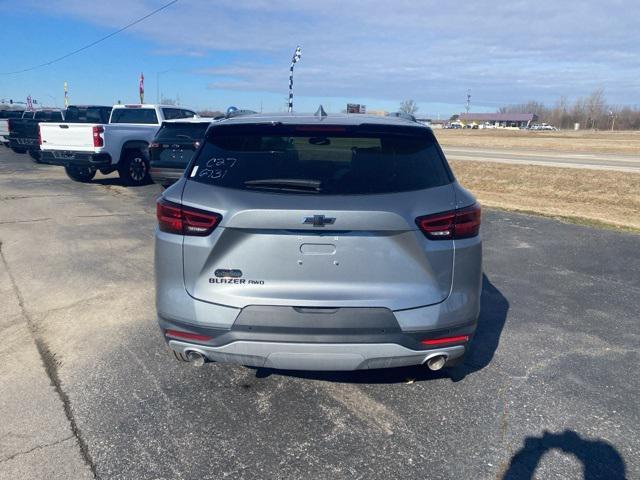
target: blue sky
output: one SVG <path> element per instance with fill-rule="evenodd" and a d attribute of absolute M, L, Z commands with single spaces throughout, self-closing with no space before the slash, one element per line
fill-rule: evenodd
<path fill-rule="evenodd" d="M 500 105 L 536 100 L 551 104 L 562 95 L 574 100 L 602 87 L 612 104 L 640 104 L 640 28 L 640 1 L 530 0 L 454 2 L 403 0 L 388 1 L 370 0 L 179 0 L 176 4 L 136 26 L 88 50 L 50 66 L 20 74 L 0 74 L 0 98 L 25 99 L 29 94 L 45 103 L 62 105 L 64 80 L 69 83 L 71 103 L 108 103 L 137 101 L 138 76 L 144 71 L 147 103 L 156 101 L 158 71 L 162 94 L 194 108 L 225 108 L 230 105 L 265 111 L 281 111 L 286 103 L 289 61 L 297 43 L 302 46 L 302 59 L 295 72 L 296 111 L 311 111 L 321 103 L 330 111 L 342 111 L 347 102 L 364 103 L 371 109 L 395 110 L 401 100 L 412 98 L 418 102 L 422 116 L 445 117 L 463 110 L 467 89 L 471 90 L 473 111 L 493 111 Z M 2 72 L 17 70 L 48 61 L 91 42 L 156 9 L 168 0 L 113 0 L 103 1 L 69 0 L 0 0 Z"/>

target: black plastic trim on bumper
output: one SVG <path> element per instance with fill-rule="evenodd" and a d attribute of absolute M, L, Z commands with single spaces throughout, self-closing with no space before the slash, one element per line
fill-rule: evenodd
<path fill-rule="evenodd" d="M 162 185 L 169 185 L 174 183 L 179 180 L 182 176 L 185 168 L 179 168 L 155 167 L 151 164 L 150 171 L 150 175 L 154 183 Z"/>
<path fill-rule="evenodd" d="M 29 150 L 39 150 L 40 147 L 37 139 L 33 139 L 28 137 L 9 137 L 9 144 L 11 148 L 15 148 Z M 21 139 L 24 143 L 20 143 Z M 28 140 L 28 142 L 24 142 L 26 140 Z"/>
<path fill-rule="evenodd" d="M 282 342 L 299 343 L 390 343 L 400 345 L 412 350 L 428 350 L 442 347 L 442 345 L 429 346 L 421 343 L 422 340 L 465 335 L 472 337 L 476 328 L 476 320 L 452 328 L 428 330 L 402 331 L 392 311 L 384 308 L 367 308 L 303 309 L 291 307 L 251 306 L 243 309 L 230 329 L 204 327 L 158 317 L 161 330 L 174 329 L 213 337 L 211 341 L 196 341 L 165 337 L 166 342 L 172 339 L 203 345 L 221 346 L 237 341 Z M 309 312 L 314 310 L 327 310 L 325 312 Z"/>
<path fill-rule="evenodd" d="M 109 154 L 95 154 L 80 152 L 72 152 L 75 158 L 57 158 L 52 151 L 41 151 L 41 163 L 60 166 L 93 167 L 97 169 L 111 167 L 111 158 Z"/>

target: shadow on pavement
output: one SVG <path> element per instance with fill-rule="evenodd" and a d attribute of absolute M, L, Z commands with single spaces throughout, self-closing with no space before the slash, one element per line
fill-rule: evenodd
<path fill-rule="evenodd" d="M 483 273 L 483 288 L 481 298 L 481 309 L 476 332 L 469 351 L 462 365 L 434 372 L 425 367 L 407 367 L 387 369 L 340 372 L 288 371 L 260 368 L 256 369 L 256 377 L 263 378 L 273 374 L 345 383 L 400 383 L 410 381 L 423 381 L 444 378 L 448 378 L 455 382 L 462 380 L 468 375 L 484 368 L 489 365 L 498 347 L 501 334 L 505 324 L 510 303 Z"/>
<path fill-rule="evenodd" d="M 546 432 L 540 437 L 527 437 L 524 442 L 524 446 L 512 457 L 510 464 L 502 479 L 507 480 L 525 480 L 534 478 L 535 471 L 544 454 L 554 449 L 575 456 L 583 465 L 583 480 L 622 480 L 626 478 L 626 470 L 624 461 L 614 446 L 604 440 L 592 440 L 581 438 L 575 431 L 567 430 L 558 434 Z"/>
<path fill-rule="evenodd" d="M 106 177 L 94 179 L 89 183 L 107 186 L 120 186 L 130 188 L 135 188 L 144 187 L 152 184 L 153 182 L 149 181 L 141 185 L 130 185 L 125 182 L 118 176 L 114 176 L 110 177 Z"/>

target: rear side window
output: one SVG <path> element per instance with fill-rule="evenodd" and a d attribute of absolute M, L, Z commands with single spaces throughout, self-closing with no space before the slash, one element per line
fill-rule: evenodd
<path fill-rule="evenodd" d="M 62 113 L 58 111 L 53 112 L 47 111 L 41 111 L 35 113 L 34 119 L 38 120 L 55 121 L 61 121 L 63 120 L 62 115 Z"/>
<path fill-rule="evenodd" d="M 156 137 L 156 141 L 168 141 L 172 140 L 185 141 L 183 140 L 192 141 L 202 141 L 205 135 L 206 130 L 209 125 L 208 123 L 201 123 L 185 124 L 181 123 L 179 124 L 163 126 L 159 131 Z"/>
<path fill-rule="evenodd" d="M 326 194 L 337 195 L 391 193 L 424 189 L 449 184 L 452 179 L 431 130 L 414 127 L 346 127 L 326 125 L 322 127 L 308 126 L 241 125 L 215 127 L 209 130 L 205 144 L 191 170 L 189 177 L 196 181 L 229 188 L 262 191 Z"/>
<path fill-rule="evenodd" d="M 107 123 L 110 115 L 111 109 L 107 107 L 89 107 L 85 108 L 81 107 L 71 107 L 65 111 L 65 122 L 78 123 Z"/>
<path fill-rule="evenodd" d="M 113 110 L 111 118 L 111 123 L 120 123 L 143 124 L 157 124 L 158 121 L 155 109 L 143 108 L 119 108 Z"/>
<path fill-rule="evenodd" d="M 176 108 L 163 108 L 163 115 L 166 120 L 173 120 L 177 119 L 190 118 L 195 116 L 195 112 L 187 110 Z"/>
<path fill-rule="evenodd" d="M 20 111 L 0 111 L 0 118 L 4 119 L 13 118 L 21 118 L 24 112 Z"/>

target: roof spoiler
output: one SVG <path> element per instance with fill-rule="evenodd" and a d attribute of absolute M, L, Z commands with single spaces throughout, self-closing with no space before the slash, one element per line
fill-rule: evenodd
<path fill-rule="evenodd" d="M 414 115 L 404 112 L 391 112 L 386 114 L 386 116 L 396 117 L 415 122 L 417 122 L 416 118 Z"/>
<path fill-rule="evenodd" d="M 219 118 L 225 118 L 227 119 L 243 115 L 246 115 L 257 114 L 257 112 L 252 110 L 244 109 L 239 109 L 233 106 L 230 106 L 227 110 L 225 115 L 223 116 L 225 117 L 216 117 L 216 119 Z"/>

